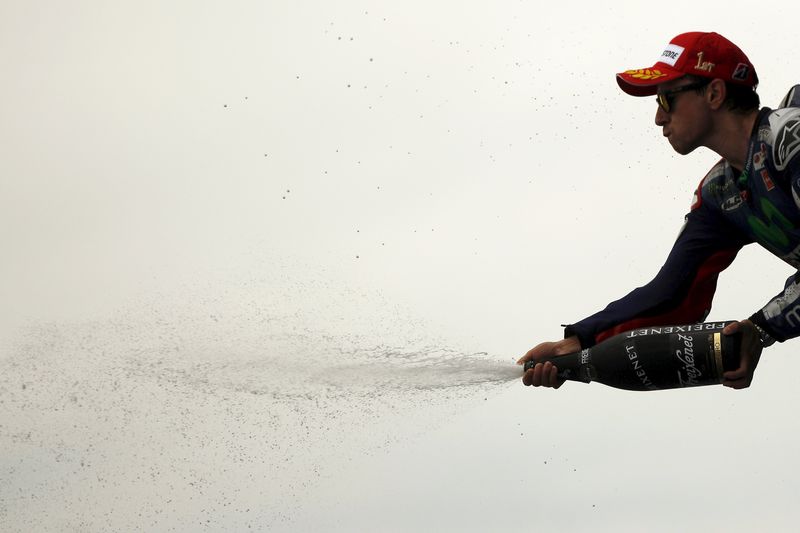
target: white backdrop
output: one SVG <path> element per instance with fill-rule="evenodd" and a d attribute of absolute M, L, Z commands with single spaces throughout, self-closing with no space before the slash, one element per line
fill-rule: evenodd
<path fill-rule="evenodd" d="M 683 158 L 673 153 L 654 124 L 655 102 L 623 95 L 613 77 L 617 71 L 651 65 L 672 35 L 693 30 L 719 31 L 744 48 L 760 73 L 762 104 L 775 105 L 798 79 L 794 45 L 799 7 L 781 2 L 735 2 L 587 5 L 576 2 L 154 2 L 7 2 L 0 3 L 0 241 L 5 258 L 0 263 L 0 450 L 0 529 L 14 531 L 144 529 L 329 531 L 555 531 L 792 530 L 798 430 L 793 411 L 798 366 L 791 341 L 766 351 L 752 389 L 738 392 L 718 388 L 642 395 L 573 384 L 556 391 L 525 389 L 517 381 L 468 401 L 437 400 L 443 419 L 427 420 L 423 400 L 396 399 L 379 432 L 359 422 L 341 423 L 336 448 L 281 473 L 292 494 L 278 497 L 275 480 L 259 477 L 259 446 L 251 443 L 235 468 L 230 452 L 257 433 L 274 406 L 259 399 L 257 380 L 293 380 L 325 350 L 347 342 L 427 344 L 468 353 L 484 352 L 508 364 L 536 343 L 561 337 L 561 323 L 575 322 L 649 279 L 662 265 L 698 182 L 717 157 L 705 149 Z M 722 277 L 710 320 L 745 318 L 780 290 L 791 269 L 751 246 Z M 294 359 L 273 360 L 257 351 L 268 321 L 278 337 L 325 330 L 328 338 L 292 347 Z M 306 439 L 280 425 L 282 443 L 326 444 L 329 433 Z M 218 441 L 232 420 L 248 430 Z M 293 431 L 308 432 L 299 413 Z"/>

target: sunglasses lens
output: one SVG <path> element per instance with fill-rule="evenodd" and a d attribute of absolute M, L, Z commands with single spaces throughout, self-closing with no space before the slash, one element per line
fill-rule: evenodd
<path fill-rule="evenodd" d="M 691 90 L 697 90 L 704 87 L 710 83 L 710 78 L 702 81 L 697 82 L 671 89 L 656 95 L 658 104 L 666 113 L 671 113 L 672 101 L 676 94 Z"/>
<path fill-rule="evenodd" d="M 657 96 L 657 100 L 658 104 L 666 113 L 670 113 L 670 104 L 669 100 L 668 95 L 664 94 L 658 94 Z"/>

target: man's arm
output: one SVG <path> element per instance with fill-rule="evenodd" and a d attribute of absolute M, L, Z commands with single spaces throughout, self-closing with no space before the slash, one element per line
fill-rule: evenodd
<path fill-rule="evenodd" d="M 652 281 L 614 302 L 598 313 L 566 327 L 565 337 L 576 335 L 584 349 L 616 334 L 633 329 L 655 325 L 678 324 L 701 322 L 710 311 L 719 273 L 730 265 L 741 248 L 749 242 L 728 227 L 726 222 L 700 201 L 687 216 L 685 224 L 664 265 Z"/>
<path fill-rule="evenodd" d="M 601 311 L 581 321 L 566 327 L 564 341 L 541 343 L 525 354 L 517 363 L 523 364 L 529 360 L 571 353 L 591 346 L 611 336 L 628 330 L 651 325 L 680 324 L 701 322 L 710 310 L 719 273 L 731 264 L 741 247 L 749 243 L 729 229 L 725 222 L 708 207 L 702 205 L 701 197 L 702 189 L 698 188 L 696 199 L 681 231 L 664 265 L 652 281 L 609 305 Z M 526 373 L 522 381 L 526 385 L 557 387 L 564 382 L 556 378 L 557 367 L 550 362 L 537 365 Z"/>
<path fill-rule="evenodd" d="M 764 307 L 752 315 L 749 320 L 761 329 L 764 344 L 768 345 L 776 340 L 781 342 L 800 335 L 800 278 L 800 272 L 788 277 L 783 291 L 776 296 Z"/>
<path fill-rule="evenodd" d="M 782 179 L 789 184 L 796 206 L 800 209 L 800 107 L 783 107 L 800 105 L 800 86 L 794 86 L 786 97 L 780 108 L 768 115 L 773 134 L 772 160 L 776 170 L 784 174 Z M 766 336 L 767 344 L 773 339 L 781 342 L 789 338 L 800 336 L 800 271 L 788 278 L 782 291 L 767 303 L 763 308 L 752 315 L 749 319 L 762 330 L 762 337 Z M 796 226 L 793 231 L 798 232 Z"/>

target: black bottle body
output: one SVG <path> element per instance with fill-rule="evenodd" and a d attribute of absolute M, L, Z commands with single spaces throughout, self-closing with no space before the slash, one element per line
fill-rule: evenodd
<path fill-rule="evenodd" d="M 557 366 L 559 377 L 569 380 L 588 382 L 596 381 L 614 387 L 629 390 L 657 390 L 719 384 L 724 371 L 736 369 L 739 365 L 740 334 L 726 336 L 721 333 L 728 321 L 687 325 L 651 327 L 632 330 L 612 337 L 590 348 L 568 355 L 527 362 L 525 366 L 526 370 L 538 362 L 550 360 Z"/>

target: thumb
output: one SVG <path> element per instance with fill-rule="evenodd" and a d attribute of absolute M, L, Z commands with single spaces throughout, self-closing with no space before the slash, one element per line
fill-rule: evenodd
<path fill-rule="evenodd" d="M 517 364 L 521 365 L 528 361 L 532 359 L 537 359 L 545 357 L 552 354 L 553 347 L 555 343 L 553 342 L 543 342 L 536 346 L 530 350 L 522 357 L 517 361 Z"/>
<path fill-rule="evenodd" d="M 722 333 L 725 335 L 732 335 L 738 332 L 741 328 L 741 323 L 737 321 L 738 322 L 733 322 L 729 324 L 723 329 Z"/>

